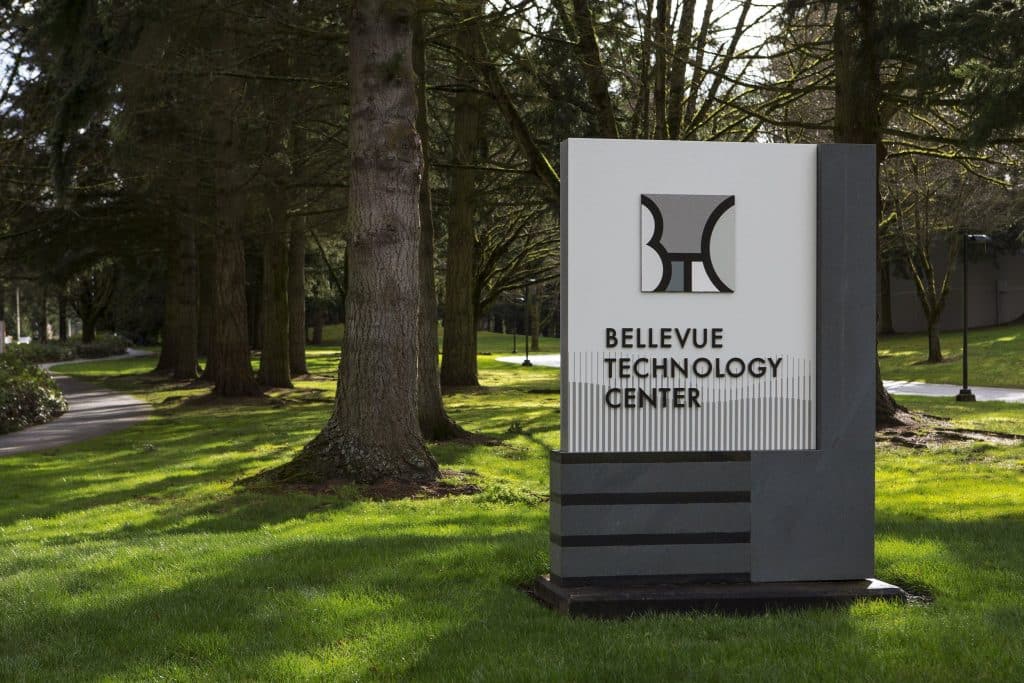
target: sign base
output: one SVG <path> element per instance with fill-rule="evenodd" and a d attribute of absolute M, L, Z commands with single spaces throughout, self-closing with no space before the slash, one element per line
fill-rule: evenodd
<path fill-rule="evenodd" d="M 862 599 L 879 599 L 906 603 L 909 595 L 901 588 L 872 578 L 863 580 L 762 583 L 694 583 L 688 584 L 563 586 L 553 581 L 548 574 L 537 578 L 535 590 L 538 599 L 557 612 L 570 616 L 605 618 L 626 617 L 645 613 L 703 611 L 740 614 L 758 614 L 775 610 L 844 605 Z"/>

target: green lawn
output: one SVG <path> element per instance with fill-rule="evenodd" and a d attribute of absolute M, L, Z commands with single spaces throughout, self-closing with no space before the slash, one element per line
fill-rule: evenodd
<path fill-rule="evenodd" d="M 942 383 L 959 384 L 961 380 L 961 331 L 942 333 L 942 344 L 945 360 L 939 364 L 927 364 L 927 337 L 923 334 L 891 335 L 880 338 L 878 350 L 882 373 L 885 379 L 911 380 Z M 974 386 L 1024 387 L 1024 322 L 1011 325 L 969 331 L 970 355 L 970 380 Z M 510 355 L 512 351 L 512 335 L 482 331 L 478 333 L 478 353 L 485 355 Z M 343 325 L 325 326 L 325 343 L 337 347 L 340 343 Z M 559 338 L 541 337 L 539 353 L 557 353 L 559 349 Z M 524 353 L 522 335 L 516 338 L 517 353 Z M 443 337 L 443 328 L 439 328 L 439 344 Z"/>
<path fill-rule="evenodd" d="M 461 498 L 375 502 L 357 499 L 350 490 L 327 496 L 247 493 L 231 486 L 234 481 L 286 460 L 317 431 L 330 410 L 336 350 L 312 351 L 311 364 L 318 377 L 264 401 L 233 403 L 206 399 L 203 391 L 153 381 L 143 375 L 154 359 L 70 366 L 67 371 L 136 392 L 155 403 L 155 415 L 143 425 L 75 447 L 0 460 L 0 680 L 499 680 L 1021 680 L 1024 675 L 1024 453 L 1019 449 L 975 445 L 931 451 L 880 451 L 877 470 L 877 576 L 935 595 L 935 603 L 910 606 L 875 604 L 746 618 L 711 615 L 658 616 L 622 621 L 571 620 L 549 613 L 517 589 L 547 569 L 547 452 L 558 443 L 557 370 L 504 365 L 481 357 L 481 379 L 490 390 L 447 397 L 452 412 L 465 426 L 504 440 L 500 445 L 446 445 L 432 448 L 445 468 L 475 472 L 483 493 Z M 948 414 L 964 425 L 1024 433 L 1024 416 L 1004 406 L 908 398 L 906 403 L 935 414 Z"/>
<path fill-rule="evenodd" d="M 922 334 L 885 336 L 879 339 L 878 350 L 883 378 L 955 384 L 961 383 L 962 331 L 941 333 L 941 346 L 945 360 L 938 364 L 927 364 L 927 336 Z M 1024 387 L 1024 322 L 1016 324 L 968 331 L 970 384 L 977 386 L 1012 387 Z"/>
<path fill-rule="evenodd" d="M 484 331 L 480 331 L 477 336 L 478 342 L 478 353 L 485 355 L 511 355 L 513 346 L 513 335 Z M 343 335 L 344 324 L 326 325 L 324 331 L 324 344 L 332 346 L 339 346 Z M 539 353 L 559 353 L 559 338 L 541 337 Z M 523 354 L 525 350 L 523 344 L 524 336 L 515 334 L 516 354 Z M 438 330 L 439 349 L 443 341 L 443 327 L 439 325 Z"/>

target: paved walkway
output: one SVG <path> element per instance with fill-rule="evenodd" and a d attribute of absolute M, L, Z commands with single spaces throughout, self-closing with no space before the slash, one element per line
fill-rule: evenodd
<path fill-rule="evenodd" d="M 62 390 L 68 402 L 68 412 L 55 420 L 6 435 L 0 435 L 0 457 L 26 452 L 48 450 L 122 430 L 145 420 L 153 409 L 150 404 L 137 398 L 103 389 L 94 384 L 64 376 L 55 375 L 55 380 Z M 40 364 L 44 369 L 49 370 L 55 365 L 125 359 L 152 355 L 153 353 L 129 349 L 127 355 Z"/>
<path fill-rule="evenodd" d="M 960 385 L 946 384 L 938 384 L 901 380 L 885 380 L 883 383 L 889 392 L 898 395 L 911 395 L 941 397 L 954 397 L 959 393 Z M 970 387 L 979 401 L 997 401 L 1019 403 L 1024 403 L 1024 389 L 1008 388 Z M 531 354 L 530 359 L 534 365 L 550 367 L 560 367 L 560 356 L 556 354 Z M 497 361 L 509 363 L 522 364 L 525 355 L 496 357 Z"/>
<path fill-rule="evenodd" d="M 901 380 L 884 380 L 883 384 L 890 393 L 900 395 L 909 395 L 947 397 L 956 397 L 962 385 L 929 383 Z M 979 401 L 997 401 L 1019 403 L 1024 403 L 1024 389 L 1012 388 L 977 387 L 972 385 L 971 390 Z"/>

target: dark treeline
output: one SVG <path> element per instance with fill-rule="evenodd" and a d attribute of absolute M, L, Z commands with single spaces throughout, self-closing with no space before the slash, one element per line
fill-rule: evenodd
<path fill-rule="evenodd" d="M 747 1 L 650 0 L 631 5 L 590 0 L 508 3 L 355 0 L 350 2 L 17 0 L 0 6 L 0 316 L 10 321 L 14 293 L 37 338 L 66 337 L 73 317 L 85 342 L 108 330 L 161 346 L 157 371 L 181 380 L 205 381 L 221 397 L 256 396 L 306 373 L 305 345 L 321 342 L 326 322 L 346 323 L 338 396 L 333 417 L 285 474 L 370 480 L 386 475 L 430 478 L 438 472 L 423 442 L 466 435 L 443 410 L 442 389 L 477 385 L 477 330 L 558 335 L 558 143 L 566 137 L 868 143 L 880 150 L 879 260 L 914 274 L 929 321 L 937 320 L 949 283 L 935 275 L 929 259 L 934 241 L 983 219 L 1011 247 L 1020 234 L 1012 215 L 1018 183 L 1022 9 L 1016 4 L 855 1 L 760 5 Z M 878 379 L 879 420 L 891 419 L 898 409 Z M 888 266 L 880 271 L 881 329 L 885 329 Z M 443 348 L 437 349 L 437 321 L 444 324 Z"/>

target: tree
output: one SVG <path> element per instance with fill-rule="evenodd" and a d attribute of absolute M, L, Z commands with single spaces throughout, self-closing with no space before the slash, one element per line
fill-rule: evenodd
<path fill-rule="evenodd" d="M 416 8 L 414 0 L 354 0 L 351 11 L 349 72 L 351 85 L 349 225 L 347 239 L 349 260 L 346 323 L 336 404 L 328 424 L 279 475 L 320 481 L 340 476 L 367 483 L 386 477 L 425 480 L 436 478 L 439 467 L 423 444 L 418 421 L 417 349 L 419 302 L 419 218 L 422 151 L 416 130 L 417 102 L 412 56 Z"/>
<path fill-rule="evenodd" d="M 947 299 L 961 241 L 955 231 L 960 222 L 957 216 L 959 202 L 965 199 L 954 185 L 948 194 L 943 186 L 948 180 L 962 180 L 955 171 L 951 176 L 935 168 L 937 162 L 911 157 L 895 159 L 883 168 L 886 207 L 890 212 L 886 219 L 890 223 L 888 231 L 898 243 L 898 250 L 914 284 L 926 320 L 928 344 L 928 363 L 937 363 L 942 361 L 938 323 Z M 946 267 L 940 278 L 932 257 L 933 250 L 943 243 L 946 248 Z"/>
<path fill-rule="evenodd" d="M 174 379 L 185 380 L 195 379 L 198 375 L 198 264 L 196 254 L 195 228 L 186 219 L 179 224 L 180 232 L 167 248 L 167 267 L 165 295 L 165 311 L 161 350 L 156 372 L 170 372 Z"/>
<path fill-rule="evenodd" d="M 877 151 L 876 158 L 878 165 L 884 160 L 886 151 L 883 141 L 881 54 L 878 8 L 877 0 L 839 0 L 834 13 L 832 39 L 835 67 L 835 105 L 834 138 L 837 143 L 871 144 Z M 900 408 L 883 385 L 879 364 L 876 358 L 876 424 L 882 425 L 892 422 Z M 879 200 L 876 211 L 882 211 Z"/>
<path fill-rule="evenodd" d="M 447 278 L 445 304 L 443 350 L 440 378 L 443 387 L 478 387 L 476 304 L 473 294 L 476 260 L 475 208 L 477 203 L 477 156 L 481 143 L 481 120 L 483 101 L 475 87 L 473 63 L 479 59 L 479 43 L 475 25 L 479 20 L 479 7 L 474 7 L 464 19 L 456 37 L 456 43 L 465 52 L 458 62 L 457 78 L 459 85 L 454 100 L 453 167 L 451 173 L 451 203 L 448 224 Z"/>
<path fill-rule="evenodd" d="M 419 201 L 420 232 L 419 237 L 419 288 L 420 292 L 418 334 L 419 338 L 418 361 L 418 415 L 422 437 L 427 440 L 444 440 L 466 436 L 467 432 L 457 425 L 446 412 L 441 393 L 438 359 L 437 324 L 438 310 L 434 268 L 435 253 L 434 246 L 435 236 L 430 182 L 428 105 L 426 89 L 426 46 L 422 8 L 415 14 L 413 64 L 416 74 L 417 116 L 416 123 L 420 136 L 424 159 Z"/>
<path fill-rule="evenodd" d="M 71 284 L 71 304 L 76 313 L 82 321 L 82 341 L 87 344 L 96 340 L 96 325 L 110 304 L 117 282 L 117 268 L 109 261 L 96 264 L 76 277 Z M 45 292 L 42 297 L 44 310 L 45 310 Z M 41 336 L 45 341 L 45 330 Z"/>
<path fill-rule="evenodd" d="M 1011 167 L 1001 164 L 935 158 L 913 154 L 906 154 L 890 158 L 883 167 L 882 183 L 885 233 L 892 246 L 888 249 L 913 283 L 926 321 L 928 344 L 928 362 L 937 363 L 943 360 L 939 331 L 939 321 L 945 306 L 957 266 L 964 232 L 983 225 L 986 231 L 1001 236 L 1011 233 L 1017 210 L 1015 198 L 1006 179 L 1016 175 Z M 935 263 L 937 252 L 945 252 L 944 262 Z"/>

